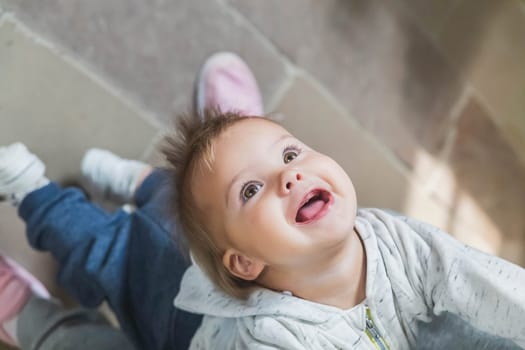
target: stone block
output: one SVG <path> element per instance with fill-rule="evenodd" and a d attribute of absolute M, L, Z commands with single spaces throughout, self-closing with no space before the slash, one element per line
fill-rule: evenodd
<path fill-rule="evenodd" d="M 318 79 L 365 128 L 390 148 L 408 165 L 412 165 L 414 153 L 420 146 L 433 155 L 442 149 L 449 123 L 450 113 L 462 92 L 463 86 L 456 72 L 451 70 L 447 62 L 424 34 L 395 7 L 387 2 L 377 0 L 363 1 L 359 0 L 349 1 L 334 0 L 318 1 L 290 0 L 285 2 L 276 0 L 249 2 L 241 0 L 228 1 L 248 18 L 286 54 L 292 61 Z"/>
<path fill-rule="evenodd" d="M 191 106 L 194 84 L 199 67 L 209 55 L 217 51 L 229 50 L 239 53 L 253 69 L 267 101 L 271 101 L 275 92 L 286 78 L 287 72 L 285 63 L 280 54 L 244 20 L 219 2 L 212 0 L 193 1 L 189 0 L 144 2 L 139 0 L 93 0 L 89 1 L 77 0 L 66 1 L 56 0 L 0 0 L 2 4 L 30 27 L 82 61 L 92 70 L 135 102 L 155 114 L 159 122 L 170 126 L 174 114 L 186 110 Z"/>
<path fill-rule="evenodd" d="M 525 162 L 525 14 L 523 3 L 515 0 L 503 0 L 499 1 L 483 0 L 465 0 L 458 6 L 450 17 L 438 39 L 438 45 L 451 62 L 462 72 L 491 111 L 490 115 L 524 162 Z"/>
<path fill-rule="evenodd" d="M 525 169 L 514 151 L 509 145 L 482 105 L 476 100 L 472 98 L 460 116 L 456 138 L 448 164 L 450 171 L 448 175 L 437 181 L 433 190 L 434 196 L 445 202 L 458 221 L 458 228 L 467 228 L 473 240 L 482 240 L 495 247 L 495 252 L 518 264 L 525 265 L 525 246 L 521 245 L 514 247 L 512 251 L 507 248 L 513 246 L 508 242 L 525 241 L 525 218 L 523 214 L 525 207 Z"/>

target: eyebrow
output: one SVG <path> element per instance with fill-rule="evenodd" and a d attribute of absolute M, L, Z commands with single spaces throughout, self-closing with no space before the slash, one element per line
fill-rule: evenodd
<path fill-rule="evenodd" d="M 231 189 L 235 183 L 236 183 L 242 172 L 242 171 L 238 173 L 237 173 L 230 182 L 225 193 L 225 198 L 226 208 L 228 208 L 229 204 L 229 200 Z M 276 145 L 280 143 L 284 140 L 290 138 L 295 138 L 290 134 L 284 134 L 280 137 L 273 143 L 269 146 L 269 149 L 273 148 Z"/>

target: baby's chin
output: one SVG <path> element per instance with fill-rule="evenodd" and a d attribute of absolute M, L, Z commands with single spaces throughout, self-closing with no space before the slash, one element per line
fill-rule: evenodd
<path fill-rule="evenodd" d="M 341 227 L 345 227 L 351 229 L 354 225 L 356 218 L 356 211 L 355 206 L 349 203 L 345 206 L 338 208 L 334 208 L 336 211 L 333 216 L 334 220 L 334 225 Z"/>
<path fill-rule="evenodd" d="M 327 228 L 326 226 L 325 234 L 330 235 L 330 240 L 334 244 L 344 243 L 345 241 L 354 239 L 356 232 L 354 228 L 354 220 L 349 220 L 347 216 L 346 222 L 342 222 L 336 223 L 332 222 Z"/>

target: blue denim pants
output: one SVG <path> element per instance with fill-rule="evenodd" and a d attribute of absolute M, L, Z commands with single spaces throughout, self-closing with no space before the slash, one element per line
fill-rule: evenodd
<path fill-rule="evenodd" d="M 59 263 L 58 282 L 85 307 L 96 307 L 104 300 L 108 301 L 124 331 L 133 341 L 138 349 L 187 349 L 193 335 L 201 322 L 201 316 L 178 310 L 172 304 L 179 289 L 182 276 L 189 264 L 177 242 L 177 224 L 169 220 L 168 210 L 169 188 L 166 184 L 167 176 L 163 171 L 157 170 L 147 177 L 135 194 L 137 210 L 131 213 L 121 210 L 109 213 L 87 199 L 81 191 L 74 188 L 62 189 L 54 182 L 29 194 L 20 205 L 19 214 L 26 223 L 28 240 L 34 248 L 52 253 Z"/>

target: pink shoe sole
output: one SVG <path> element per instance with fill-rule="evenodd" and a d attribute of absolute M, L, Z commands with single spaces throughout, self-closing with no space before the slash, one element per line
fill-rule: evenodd
<path fill-rule="evenodd" d="M 201 69 L 198 80 L 196 101 L 198 111 L 202 111 L 206 108 L 219 108 L 222 112 L 235 111 L 245 115 L 256 116 L 262 116 L 263 112 L 262 97 L 256 80 L 252 72 L 245 62 L 238 55 L 228 52 L 219 52 L 209 57 Z"/>
<path fill-rule="evenodd" d="M 0 340 L 12 346 L 17 344 L 6 331 L 3 327 L 3 323 L 15 317 L 22 309 L 31 295 L 34 294 L 45 298 L 49 298 L 49 294 L 45 287 L 31 274 L 16 262 L 4 256 L 0 256 Z"/>

